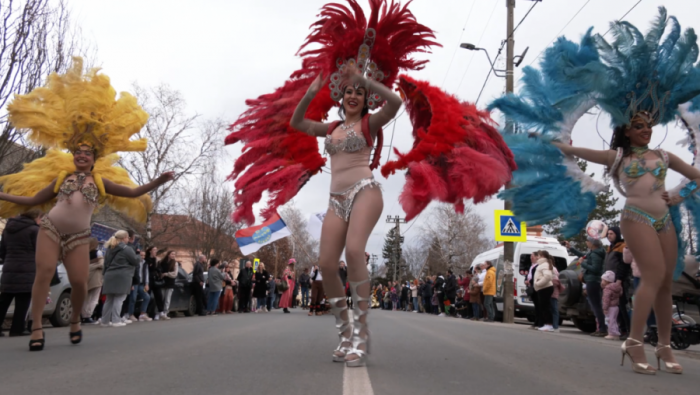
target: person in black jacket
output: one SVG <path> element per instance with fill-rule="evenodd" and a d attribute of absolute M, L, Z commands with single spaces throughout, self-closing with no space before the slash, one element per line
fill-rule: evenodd
<path fill-rule="evenodd" d="M 311 286 L 310 282 L 309 269 L 304 267 L 303 273 L 299 277 L 299 284 L 301 289 L 302 299 L 302 309 L 309 309 L 309 291 Z"/>
<path fill-rule="evenodd" d="M 251 261 L 247 261 L 245 268 L 241 270 L 237 278 L 238 286 L 238 301 L 239 299 L 238 308 L 238 313 L 250 312 L 249 304 L 251 299 L 252 286 L 253 282 L 253 273 Z"/>
<path fill-rule="evenodd" d="M 403 283 L 401 288 L 400 301 L 400 310 L 406 311 L 408 306 L 408 298 L 410 290 L 408 283 Z"/>
<path fill-rule="evenodd" d="M 256 313 L 260 313 L 269 312 L 266 307 L 267 298 L 269 290 L 268 284 L 270 277 L 269 272 L 267 271 L 263 262 L 260 262 L 257 271 L 254 276 L 254 280 L 253 297 L 256 298 L 257 305 L 256 306 Z"/>
<path fill-rule="evenodd" d="M 444 292 L 445 280 L 442 273 L 438 272 L 436 277 L 435 282 L 433 289 L 436 295 L 438 303 L 438 315 L 442 317 L 446 316 L 444 313 L 444 299 L 445 295 Z"/>
<path fill-rule="evenodd" d="M 191 292 L 195 299 L 196 310 L 196 314 L 200 316 L 205 316 L 204 295 L 204 281 L 205 283 L 203 265 L 206 265 L 206 258 L 204 255 L 200 255 L 194 265 L 192 275 L 192 281 L 190 284 Z"/>
<path fill-rule="evenodd" d="M 35 256 L 36 252 L 36 242 L 39 228 L 40 212 L 32 210 L 17 217 L 9 219 L 3 232 L 0 242 L 0 260 L 3 264 L 2 276 L 0 280 L 0 336 L 2 336 L 1 327 L 11 302 L 15 299 L 15 308 L 9 336 L 22 336 L 31 334 L 25 328 L 25 318 L 30 305 L 32 288 L 34 281 L 36 270 Z"/>
<path fill-rule="evenodd" d="M 445 299 L 450 302 L 450 306 L 454 306 L 456 301 L 457 291 L 458 286 L 456 278 L 451 269 L 447 271 L 448 275 L 446 280 L 444 289 L 445 291 Z M 454 309 L 450 308 L 450 315 L 453 315 L 453 310 Z"/>
<path fill-rule="evenodd" d="M 424 285 L 422 294 L 423 300 L 423 304 L 425 313 L 432 314 L 432 305 L 431 301 L 433 293 L 433 285 L 431 279 L 427 278 Z"/>
<path fill-rule="evenodd" d="M 159 320 L 163 311 L 164 313 L 164 302 L 162 290 L 164 283 L 162 271 L 157 259 L 158 251 L 158 247 L 152 246 L 146 249 L 145 263 L 148 267 L 149 281 L 149 288 L 152 295 L 151 301 L 155 302 L 155 314 L 151 318 Z M 151 311 L 148 308 L 147 311 Z"/>

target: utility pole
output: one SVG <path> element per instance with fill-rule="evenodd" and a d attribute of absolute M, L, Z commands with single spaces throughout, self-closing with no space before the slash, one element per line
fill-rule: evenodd
<path fill-rule="evenodd" d="M 504 271 L 503 300 L 504 304 L 503 309 L 503 323 L 514 323 L 513 277 L 514 242 L 504 242 Z M 514 16 L 515 0 L 506 0 L 507 10 L 507 19 L 506 80 L 506 94 L 514 92 Z M 514 124 L 510 119 L 506 118 L 506 133 L 514 133 Z M 511 210 L 511 204 L 507 201 L 505 201 L 505 210 Z M 510 187 L 507 184 L 506 188 Z"/>
<path fill-rule="evenodd" d="M 402 237 L 400 233 L 400 223 L 406 223 L 405 219 L 398 216 L 390 217 L 392 216 L 388 215 L 386 221 L 388 223 L 394 223 L 395 225 L 394 254 L 394 272 L 393 281 L 396 282 L 397 280 L 397 272 L 399 268 L 401 245 Z"/>
<path fill-rule="evenodd" d="M 378 258 L 378 257 L 376 254 L 372 254 L 370 258 L 371 263 L 370 268 L 371 268 L 370 272 L 370 276 L 372 283 L 376 275 L 376 262 Z"/>

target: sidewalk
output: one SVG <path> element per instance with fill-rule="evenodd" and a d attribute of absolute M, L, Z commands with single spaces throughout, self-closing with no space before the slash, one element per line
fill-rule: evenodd
<path fill-rule="evenodd" d="M 604 338 L 592 337 L 590 335 L 579 330 L 569 321 L 565 321 L 560 328 L 560 333 L 540 333 L 544 336 L 555 336 L 564 337 L 581 341 L 596 343 L 607 346 L 619 348 L 622 342 L 620 341 L 605 340 Z M 528 328 L 532 324 L 525 319 L 516 318 L 514 324 L 505 324 L 500 322 L 488 323 L 463 320 L 467 322 L 484 325 L 489 325 L 518 330 L 537 332 Z M 700 360 L 700 345 L 694 345 L 685 350 L 673 350 L 676 356 Z M 648 344 L 646 345 L 651 348 Z"/>

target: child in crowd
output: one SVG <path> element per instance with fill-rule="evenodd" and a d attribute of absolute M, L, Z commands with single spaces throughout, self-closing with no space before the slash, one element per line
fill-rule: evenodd
<path fill-rule="evenodd" d="M 620 333 L 617 321 L 617 317 L 619 309 L 619 300 L 622 293 L 622 289 L 621 285 L 617 284 L 615 278 L 615 273 L 612 271 L 606 271 L 601 277 L 601 286 L 603 289 L 603 296 L 602 300 L 603 308 L 605 314 L 608 322 L 608 334 L 604 339 L 613 340 L 619 340 Z"/>

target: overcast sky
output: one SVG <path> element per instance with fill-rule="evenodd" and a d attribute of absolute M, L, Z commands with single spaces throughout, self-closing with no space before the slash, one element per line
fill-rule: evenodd
<path fill-rule="evenodd" d="M 145 86 L 167 83 L 182 93 L 192 111 L 208 118 L 221 117 L 232 122 L 246 109 L 244 101 L 272 91 L 300 66 L 300 58 L 293 56 L 306 37 L 320 7 L 328 1 L 321 0 L 195 1 L 69 0 L 73 15 L 86 37 L 98 47 L 98 63 L 110 77 L 117 91 L 128 90 L 133 81 Z M 410 73 L 414 77 L 427 80 L 464 100 L 475 101 L 490 68 L 483 53 L 458 49 L 460 42 L 468 42 L 487 49 L 493 58 L 506 34 L 506 0 L 415 0 L 410 7 L 419 22 L 433 29 L 442 48 L 434 48 L 432 54 L 425 55 L 430 61 L 423 71 Z M 611 21 L 618 19 L 639 0 L 544 0 L 536 6 L 515 33 L 516 55 L 529 46 L 529 50 L 521 68 L 529 64 L 560 34 L 577 41 L 590 25 L 603 34 Z M 645 32 L 657 12 L 657 6 L 665 5 L 671 15 L 675 15 L 683 28 L 692 26 L 700 12 L 700 2 L 687 0 L 642 1 L 625 19 Z M 370 239 L 367 250 L 380 256 L 384 236 L 391 226 L 385 223 L 386 215 L 404 215 L 397 201 L 404 183 L 403 175 L 395 175 L 385 180 L 377 170 L 375 176 L 384 186 L 384 212 Z M 295 203 L 307 216 L 327 206 L 330 176 L 324 173 L 313 177 L 296 198 Z M 575 145 L 603 148 L 604 144 L 596 132 L 596 117 L 586 116 L 579 121 L 573 136 Z M 397 121 L 393 144 L 404 153 L 412 145 L 411 128 L 405 114 Z M 482 107 L 504 92 L 504 79 L 491 76 L 478 105 Z M 663 147 L 690 161 L 692 156 L 674 143 L 685 136 L 681 129 L 671 126 Z M 503 202 L 494 199 L 476 207 L 489 226 L 489 236 L 493 238 L 493 210 L 502 208 Z M 428 220 L 427 208 L 405 237 L 408 244 L 419 235 L 422 221 Z M 516 0 L 515 23 L 521 20 L 533 3 L 526 0 Z M 605 140 L 611 137 L 608 118 L 601 117 L 597 127 Z M 222 165 L 228 173 L 241 145 L 227 148 L 230 157 Z M 656 147 L 664 138 L 666 127 L 657 127 L 651 144 Z M 674 187 L 681 178 L 675 172 L 668 177 L 668 188 Z M 599 177 L 603 170 L 598 166 L 589 166 Z M 386 148 L 382 154 L 383 163 L 389 154 Z M 392 131 L 386 130 L 387 141 L 391 139 Z M 367 10 L 367 1 L 359 0 L 360 4 Z M 516 82 L 522 73 L 516 69 Z M 580 13 L 565 27 L 582 6 Z"/>

